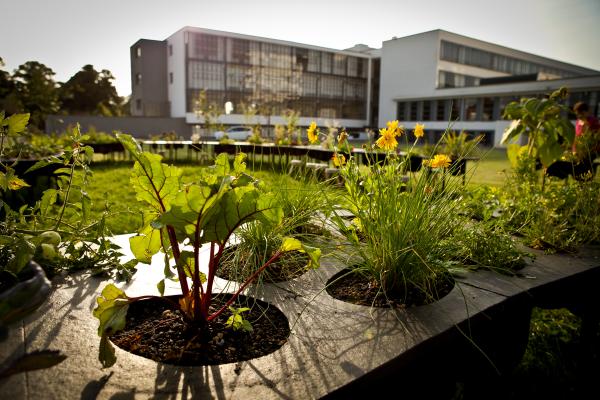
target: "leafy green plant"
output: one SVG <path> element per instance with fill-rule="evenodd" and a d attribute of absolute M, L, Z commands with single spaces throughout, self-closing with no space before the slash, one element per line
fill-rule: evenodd
<path fill-rule="evenodd" d="M 513 120 L 511 124 L 505 131 L 501 142 L 506 144 L 522 135 L 527 139 L 526 149 L 529 157 L 538 157 L 545 169 L 560 158 L 564 150 L 568 150 L 572 145 L 575 134 L 573 125 L 566 117 L 569 109 L 560 102 L 568 96 L 567 88 L 562 88 L 552 93 L 548 98 L 523 98 L 518 102 L 509 102 L 502 117 Z M 510 147 L 510 151 L 519 151 L 519 147 Z"/>
<path fill-rule="evenodd" d="M 312 262 L 318 263 L 318 252 L 301 244 L 298 240 L 291 238 L 284 239 L 279 249 L 250 277 L 242 284 L 225 305 L 215 312 L 210 312 L 215 274 L 220 265 L 224 250 L 234 232 L 242 225 L 254 221 L 275 223 L 282 218 L 281 210 L 274 206 L 273 196 L 260 190 L 252 177 L 245 173 L 244 154 L 238 154 L 235 158 L 232 170 L 226 153 L 216 157 L 215 164 L 202 172 L 195 183 L 182 185 L 180 168 L 163 164 L 159 155 L 143 152 L 131 136 L 120 134 L 117 137 L 135 161 L 130 181 L 136 190 L 138 200 L 144 203 L 147 208 L 144 227 L 130 241 L 132 252 L 139 261 L 149 263 L 152 256 L 161 250 L 165 254 L 165 280 L 177 276 L 182 292 L 178 307 L 190 326 L 200 330 L 225 311 L 257 276 L 288 251 L 306 251 Z M 114 363 L 114 350 L 108 339 L 109 335 L 124 328 L 128 306 L 131 302 L 147 298 L 131 298 L 110 283 L 103 290 L 93 314 L 100 320 L 99 333 L 101 337 L 100 359 L 105 367 Z M 206 273 L 201 272 L 199 262 L 200 248 L 204 245 L 208 246 L 209 260 Z M 194 250 L 181 250 L 181 244 L 188 241 Z M 157 284 L 160 294 L 164 292 L 165 282 L 164 278 Z M 174 268 L 169 263 L 170 259 L 174 260 Z M 192 283 L 190 288 L 188 277 Z"/>
<path fill-rule="evenodd" d="M 444 134 L 442 141 L 444 153 L 449 155 L 454 160 L 472 155 L 483 138 L 483 135 L 478 135 L 470 139 L 469 136 L 466 132 L 462 131 L 459 134 L 455 131 L 449 131 Z"/>
<path fill-rule="evenodd" d="M 245 312 L 250 311 L 250 308 L 246 307 L 234 308 L 236 307 L 229 306 L 229 309 L 232 314 L 226 322 L 226 326 L 231 327 L 234 331 L 241 330 L 251 332 L 253 331 L 252 325 L 248 320 L 244 319 L 242 313 Z"/>

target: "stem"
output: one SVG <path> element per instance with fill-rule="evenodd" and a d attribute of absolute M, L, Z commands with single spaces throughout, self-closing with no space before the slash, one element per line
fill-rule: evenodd
<path fill-rule="evenodd" d="M 72 162 L 69 176 L 69 180 L 66 192 L 65 197 L 60 213 L 53 230 L 58 230 L 60 225 L 67 205 L 74 175 L 74 172 L 77 160 L 77 156 L 79 155 L 78 147 L 73 156 L 73 162 Z"/>
<path fill-rule="evenodd" d="M 180 284 L 182 290 L 182 294 L 186 297 L 189 292 L 189 287 L 187 281 L 187 277 L 184 272 L 182 267 L 178 266 L 179 262 L 180 254 L 179 245 L 176 237 L 174 228 L 168 224 L 167 229 L 168 235 L 177 267 L 176 267 Z M 161 203 L 162 206 L 162 200 Z"/>
<path fill-rule="evenodd" d="M 271 264 L 279 259 L 283 253 L 278 250 L 264 265 L 254 272 L 252 276 L 244 282 L 240 288 L 235 292 L 225 305 L 224 305 L 217 311 L 208 317 L 206 321 L 210 321 L 216 318 L 232 304 L 246 287 L 255 279 L 257 278 L 259 274 L 263 271 Z"/>

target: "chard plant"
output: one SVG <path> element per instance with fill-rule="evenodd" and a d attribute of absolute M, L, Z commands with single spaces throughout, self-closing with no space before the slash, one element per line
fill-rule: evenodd
<path fill-rule="evenodd" d="M 280 246 L 263 265 L 244 281 L 226 303 L 218 311 L 211 312 L 210 307 L 213 297 L 213 285 L 216 272 L 220 265 L 224 250 L 235 231 L 245 224 L 257 221 L 268 224 L 276 224 L 282 219 L 282 210 L 276 206 L 273 194 L 266 193 L 259 188 L 256 180 L 246 173 L 243 153 L 236 155 L 232 170 L 227 154 L 218 155 L 213 166 L 203 170 L 196 182 L 184 185 L 181 179 L 182 172 L 179 168 L 162 163 L 159 155 L 143 152 L 131 136 L 117 133 L 117 137 L 135 160 L 130 182 L 135 189 L 138 200 L 146 205 L 145 224 L 130 241 L 131 250 L 138 261 L 150 264 L 152 256 L 162 250 L 165 258 L 165 278 L 156 285 L 162 297 L 164 293 L 165 279 L 175 278 L 179 282 L 182 294 L 177 305 L 190 326 L 195 326 L 201 333 L 205 326 L 227 310 L 241 293 L 267 268 L 288 251 L 303 251 L 307 253 L 311 263 L 318 264 L 319 252 L 292 238 L 284 238 Z M 101 339 L 99 359 L 106 368 L 115 362 L 114 350 L 107 337 L 124 328 L 129 303 L 157 296 L 130 297 L 110 283 L 103 290 L 93 315 L 101 321 L 98 332 Z M 200 247 L 208 246 L 210 255 L 206 273 L 202 273 L 199 261 Z M 239 308 L 234 314 L 232 323 L 247 330 L 248 326 L 241 321 L 241 312 Z M 182 250 L 182 242 L 190 243 L 193 251 Z"/>

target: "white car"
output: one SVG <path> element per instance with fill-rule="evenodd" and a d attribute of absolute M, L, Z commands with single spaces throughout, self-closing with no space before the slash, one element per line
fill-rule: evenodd
<path fill-rule="evenodd" d="M 214 135 L 217 140 L 219 140 L 226 134 L 229 139 L 238 140 L 246 140 L 253 134 L 252 130 L 248 129 L 247 127 L 241 126 L 233 126 L 229 128 L 224 132 L 222 131 L 217 131 Z"/>

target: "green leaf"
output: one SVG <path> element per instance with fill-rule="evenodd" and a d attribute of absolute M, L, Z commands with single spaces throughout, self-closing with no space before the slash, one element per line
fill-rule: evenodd
<path fill-rule="evenodd" d="M 157 253 L 162 247 L 160 230 L 156 230 L 148 226 L 136 236 L 131 237 L 129 240 L 131 250 L 137 260 L 143 263 L 150 264 L 153 255 Z"/>
<path fill-rule="evenodd" d="M 196 224 L 200 214 L 206 215 L 214 205 L 219 196 L 212 193 L 210 186 L 197 184 L 193 184 L 187 186 L 175 196 L 171 204 L 170 210 L 162 215 L 158 221 L 160 224 L 172 226 L 181 240 L 186 237 L 193 241 L 195 240 Z"/>
<path fill-rule="evenodd" d="M 125 318 L 128 310 L 129 300 L 125 293 L 112 284 L 108 284 L 102 291 L 101 296 L 97 298 L 97 306 L 93 311 L 94 317 L 98 318 L 100 322 L 97 335 L 102 336 L 113 334 L 121 330 L 125 327 L 126 322 Z"/>
<path fill-rule="evenodd" d="M 108 338 L 108 335 L 103 335 L 100 342 L 99 349 L 99 360 L 101 363 L 103 368 L 108 368 L 115 364 L 116 360 L 115 350 Z"/>
<path fill-rule="evenodd" d="M 235 155 L 234 162 L 234 171 L 236 175 L 239 175 L 245 172 L 246 168 L 246 164 L 244 161 L 246 158 L 246 154 L 242 153 L 238 153 Z"/>
<path fill-rule="evenodd" d="M 163 279 L 159 281 L 157 285 L 157 288 L 161 296 L 164 296 L 165 286 L 165 279 Z"/>
<path fill-rule="evenodd" d="M 25 112 L 24 114 L 14 114 L 9 117 L 4 121 L 8 126 L 8 136 L 15 136 L 21 134 L 25 129 L 29 120 L 30 114 Z"/>
<path fill-rule="evenodd" d="M 215 164 L 209 168 L 212 174 L 218 177 L 222 177 L 230 174 L 230 170 L 229 157 L 227 153 L 222 153 L 217 156 L 215 160 Z"/>
<path fill-rule="evenodd" d="M 182 268 L 185 273 L 189 278 L 193 279 L 194 275 L 195 267 L 195 262 L 194 253 L 190 251 L 182 251 L 177 265 L 178 267 Z M 206 275 L 200 271 L 199 274 L 201 283 L 206 283 L 207 279 Z"/>
<path fill-rule="evenodd" d="M 89 218 L 91 211 L 92 201 L 88 194 L 84 190 L 80 191 L 81 195 L 81 202 L 82 220 L 83 224 L 86 224 Z"/>
<path fill-rule="evenodd" d="M 43 217 L 50 211 L 52 206 L 56 203 L 57 199 L 58 191 L 55 189 L 49 188 L 44 191 L 40 203 L 40 210 Z"/>
<path fill-rule="evenodd" d="M 284 239 L 280 249 L 282 252 L 295 251 L 301 251 L 303 250 L 302 245 L 302 243 L 297 239 L 289 237 L 284 238 Z"/>
<path fill-rule="evenodd" d="M 49 165 L 58 164 L 64 164 L 64 161 L 59 158 L 55 156 L 52 156 L 48 158 L 37 162 L 32 166 L 26 170 L 26 174 L 33 171 L 37 170 Z M 70 169 L 62 169 L 58 170 L 58 168 L 55 172 L 55 173 L 59 173 L 59 171 L 70 173 Z"/>
<path fill-rule="evenodd" d="M 169 210 L 170 202 L 180 190 L 182 170 L 176 167 L 167 165 L 161 162 L 161 156 L 156 154 L 142 152 L 138 144 L 131 136 L 123 134 L 116 134 L 117 138 L 136 161 L 131 176 L 130 181 L 136 193 L 136 198 L 148 204 L 160 213 Z"/>
<path fill-rule="evenodd" d="M 35 253 L 36 246 L 24 237 L 19 237 L 19 238 L 15 247 L 16 248 L 16 252 L 14 256 L 8 263 L 6 267 L 6 270 L 15 274 L 19 273 L 32 258 Z"/>

